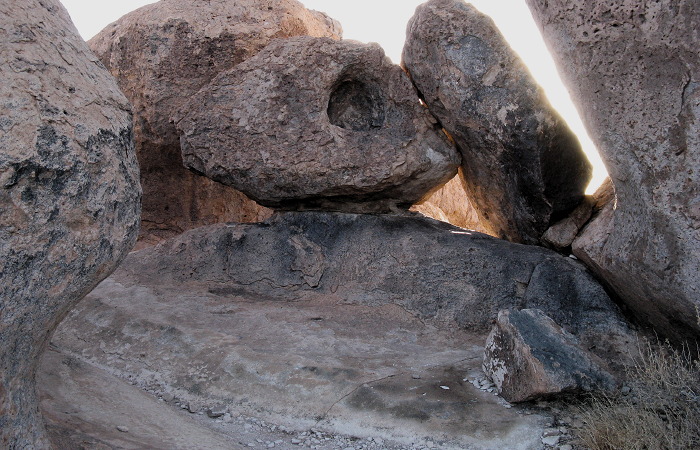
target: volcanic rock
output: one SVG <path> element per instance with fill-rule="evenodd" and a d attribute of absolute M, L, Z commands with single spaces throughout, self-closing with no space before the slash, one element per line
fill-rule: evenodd
<path fill-rule="evenodd" d="M 385 212 L 400 207 L 407 208 L 430 190 L 454 177 L 460 161 L 459 155 L 424 107 L 419 104 L 417 93 L 400 67 L 392 64 L 378 45 L 311 37 L 298 37 L 274 42 L 258 54 L 219 76 L 183 107 L 183 118 L 178 121 L 184 162 L 190 168 L 224 184 L 235 187 L 265 206 L 283 209 L 326 209 L 359 212 Z"/>
<path fill-rule="evenodd" d="M 130 13 L 108 26 L 89 42 L 91 48 L 113 75 L 134 107 L 134 132 L 144 194 L 143 201 L 142 238 L 165 238 L 200 225 L 226 221 L 254 222 L 268 218 L 271 211 L 259 206 L 239 192 L 186 170 L 183 166 L 176 129 L 170 120 L 173 113 L 186 101 L 219 73 L 232 67 L 255 54 L 273 39 L 301 35 L 340 37 L 340 24 L 321 13 L 308 10 L 296 0 L 214 0 L 208 1 L 162 0 Z"/>
<path fill-rule="evenodd" d="M 499 312 L 497 321 L 487 339 L 484 354 L 484 371 L 494 382 L 500 395 L 509 402 L 519 402 L 565 394 L 574 394 L 591 391 L 595 389 L 613 389 L 616 383 L 615 378 L 596 362 L 594 356 L 582 348 L 577 338 L 560 327 L 553 320 L 538 309 L 524 309 L 519 311 L 505 310 Z"/>
<path fill-rule="evenodd" d="M 224 296 L 293 301 L 300 299 L 331 298 L 345 304 L 377 305 L 397 304 L 424 319 L 433 319 L 474 331 L 488 332 L 499 311 L 510 308 L 539 308 L 606 358 L 624 360 L 628 357 L 620 352 L 630 338 L 629 330 L 617 308 L 602 288 L 579 262 L 540 247 L 519 245 L 416 215 L 374 215 L 319 212 L 289 212 L 276 215 L 263 224 L 222 224 L 199 228 L 135 254 L 122 269 L 143 283 L 156 276 L 164 284 L 198 285 L 205 291 Z"/>
<path fill-rule="evenodd" d="M 470 199 L 479 214 L 481 223 L 491 234 L 516 242 L 536 244 L 550 225 L 560 219 L 580 203 L 591 174 L 591 168 L 575 136 L 550 105 L 522 62 L 510 48 L 490 18 L 461 0 L 431 0 L 417 8 L 415 15 L 408 24 L 406 44 L 403 53 L 403 63 L 430 110 L 455 140 L 463 156 L 463 167 Z"/>
<path fill-rule="evenodd" d="M 38 360 L 55 328 L 69 310 L 100 281 L 111 273 L 135 242 L 139 223 L 141 193 L 138 178 L 138 169 L 133 146 L 130 107 L 111 76 L 102 66 L 79 36 L 63 6 L 56 0 L 30 0 L 21 2 L 3 2 L 0 6 L 0 95 L 4 112 L 0 120 L 0 448 L 45 448 L 49 446 L 38 410 L 35 381 Z"/>
<path fill-rule="evenodd" d="M 464 228 L 488 234 L 488 230 L 481 226 L 478 215 L 471 203 L 466 193 L 466 181 L 465 181 L 463 172 L 460 168 L 457 175 L 437 190 L 430 193 L 419 202 L 413 205 L 409 210 L 419 212 L 426 216 Z"/>
<path fill-rule="evenodd" d="M 700 299 L 700 199 L 700 143 L 700 5 L 693 0 L 664 0 L 657 2 L 638 2 L 626 0 L 612 4 L 602 1 L 578 2 L 527 0 L 535 18 L 539 24 L 592 138 L 600 151 L 614 185 L 617 199 L 587 227 L 573 246 L 574 254 L 586 263 L 630 308 L 639 318 L 655 327 L 658 333 L 676 340 L 696 340 L 700 335 L 700 324 L 697 318 Z"/>

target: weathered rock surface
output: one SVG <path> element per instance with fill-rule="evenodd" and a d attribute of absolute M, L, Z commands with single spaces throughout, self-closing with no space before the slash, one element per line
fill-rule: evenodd
<path fill-rule="evenodd" d="M 301 35 L 340 37 L 340 25 L 323 14 L 305 9 L 297 0 L 214 0 L 210 1 L 163 0 L 130 13 L 108 26 L 90 41 L 90 47 L 117 79 L 121 88 L 134 107 L 134 132 L 143 188 L 142 238 L 164 238 L 201 225 L 229 221 L 252 222 L 266 219 L 272 213 L 235 190 L 188 171 L 183 167 L 178 137 L 170 116 L 186 101 L 219 73 L 232 67 L 257 53 L 273 39 Z"/>
<path fill-rule="evenodd" d="M 369 305 L 397 304 L 425 319 L 434 319 L 472 330 L 487 332 L 502 308 L 539 308 L 606 357 L 626 359 L 618 353 L 629 338 L 629 331 L 618 311 L 605 292 L 580 263 L 543 248 L 515 244 L 418 216 L 368 215 L 316 212 L 295 212 L 276 215 L 264 224 L 224 224 L 196 229 L 135 255 L 125 270 L 144 282 L 153 275 L 168 283 L 201 283 L 204 289 L 223 296 L 251 296 L 256 298 L 288 301 L 330 297 L 342 303 Z"/>
<path fill-rule="evenodd" d="M 399 207 L 407 208 L 430 190 L 454 177 L 460 162 L 459 155 L 429 113 L 419 104 L 417 93 L 401 68 L 391 63 L 379 45 L 310 37 L 297 37 L 274 42 L 258 54 L 219 76 L 183 107 L 183 117 L 177 124 L 181 137 L 183 159 L 187 166 L 215 180 L 238 189 L 265 206 L 284 209 L 328 209 L 358 212 L 386 212 Z"/>
<path fill-rule="evenodd" d="M 466 181 L 465 181 L 463 172 L 460 168 L 457 175 L 440 188 L 422 199 L 411 207 L 409 211 L 416 211 L 426 216 L 464 228 L 488 234 L 488 230 L 481 226 L 478 215 L 470 201 L 466 193 Z"/>
<path fill-rule="evenodd" d="M 695 1 L 666 0 L 655 2 L 622 1 L 611 4 L 601 1 L 578 2 L 527 0 L 594 141 L 599 149 L 615 188 L 617 199 L 615 208 L 611 205 L 592 222 L 573 246 L 575 255 L 581 259 L 616 292 L 639 318 L 653 325 L 659 333 L 677 340 L 697 340 L 700 333 L 696 310 L 700 305 L 700 138 L 700 5 Z"/>
<path fill-rule="evenodd" d="M 613 389 L 616 383 L 615 378 L 602 367 L 591 354 L 582 348 L 577 338 L 560 327 L 553 320 L 538 309 L 524 309 L 519 311 L 513 310 L 504 310 L 499 313 L 497 321 L 487 339 L 485 347 L 483 367 L 485 372 L 494 382 L 500 395 L 510 402 L 519 402 L 565 394 L 576 394 L 597 389 Z"/>
<path fill-rule="evenodd" d="M 102 66 L 79 36 L 63 6 L 56 0 L 31 0 L 23 2 L 3 2 L 0 7 L 0 96 L 4 113 L 0 120 L 0 448 L 46 448 L 48 444 L 38 409 L 35 388 L 35 374 L 39 358 L 55 328 L 68 311 L 101 280 L 110 274 L 135 242 L 139 222 L 140 194 L 137 165 L 133 147 L 130 107 L 111 76 Z"/>
<path fill-rule="evenodd" d="M 575 136 L 549 104 L 543 92 L 533 79 L 522 62 L 510 48 L 490 18 L 461 0 L 432 0 L 417 8 L 415 16 L 409 22 L 403 56 L 403 63 L 431 111 L 454 138 L 463 156 L 463 164 L 469 197 L 479 214 L 481 223 L 491 234 L 516 242 L 536 244 L 548 227 L 579 204 L 583 197 L 591 172 L 591 168 Z"/>

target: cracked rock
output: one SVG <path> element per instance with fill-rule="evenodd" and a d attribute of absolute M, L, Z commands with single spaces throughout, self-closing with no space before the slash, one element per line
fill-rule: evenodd
<path fill-rule="evenodd" d="M 141 194 L 138 168 L 133 148 L 130 106 L 111 76 L 97 61 L 75 29 L 66 10 L 58 0 L 0 2 L 0 97 L 3 103 L 0 121 L 0 309 L 0 448 L 49 448 L 39 411 L 34 380 L 39 359 L 57 325 L 76 303 L 113 271 L 134 244 L 138 232 Z"/>
<path fill-rule="evenodd" d="M 408 26 L 406 42 L 403 53 L 403 63 L 431 111 L 454 139 L 463 155 L 463 169 L 469 198 L 479 216 L 479 224 L 490 234 L 516 242 L 536 244 L 550 225 L 577 206 L 582 199 L 591 174 L 591 168 L 576 137 L 552 107 L 522 62 L 508 45 L 490 18 L 462 0 L 432 0 L 418 7 Z"/>
<path fill-rule="evenodd" d="M 253 222 L 267 218 L 271 213 L 239 192 L 194 173 L 183 167 L 178 136 L 171 119 L 177 109 L 217 75 L 256 54 L 274 39 L 300 35 L 325 36 L 340 39 L 341 29 L 339 24 L 324 14 L 309 10 L 296 0 L 214 0 L 202 1 L 180 0 L 162 0 L 133 11 L 108 26 L 89 42 L 92 50 L 117 79 L 120 87 L 134 107 L 134 138 L 144 192 L 142 238 L 150 241 L 170 237 L 184 230 L 207 224 L 230 221 Z"/>
<path fill-rule="evenodd" d="M 485 373 L 494 381 L 500 395 L 509 402 L 521 402 L 561 394 L 578 393 L 599 389 L 612 390 L 616 384 L 615 378 L 603 368 L 593 355 L 583 349 L 578 339 L 564 330 L 540 310 L 532 309 L 524 309 L 520 311 L 510 310 L 501 311 L 485 345 L 483 369 Z"/>
<path fill-rule="evenodd" d="M 317 209 L 359 212 L 387 212 L 401 208 L 406 209 L 432 189 L 446 182 L 456 174 L 461 158 L 432 117 L 418 101 L 417 93 L 400 67 L 392 64 L 378 45 L 311 37 L 299 37 L 274 42 L 255 56 L 218 76 L 183 107 L 177 125 L 181 138 L 183 159 L 186 166 L 215 180 L 238 189 L 265 206 L 286 210 Z"/>

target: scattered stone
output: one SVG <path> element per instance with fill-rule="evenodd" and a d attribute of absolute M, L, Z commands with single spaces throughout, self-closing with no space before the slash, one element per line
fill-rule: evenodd
<path fill-rule="evenodd" d="M 162 399 L 167 402 L 171 402 L 174 400 L 175 396 L 171 393 L 165 393 L 162 395 Z"/>
<path fill-rule="evenodd" d="M 217 418 L 223 416 L 227 414 L 228 408 L 226 405 L 219 405 L 219 406 L 207 409 L 206 412 L 207 416 L 211 418 Z"/>
<path fill-rule="evenodd" d="M 418 374 L 412 374 L 412 379 L 421 379 L 421 376 Z"/>
<path fill-rule="evenodd" d="M 593 355 L 582 349 L 578 339 L 563 329 L 541 311 L 526 309 L 519 311 L 501 311 L 485 345 L 483 370 L 495 383 L 501 396 L 510 402 L 519 402 L 566 393 L 578 393 L 595 389 L 613 389 L 616 383 L 614 377 L 596 362 Z"/>
<path fill-rule="evenodd" d="M 550 446 L 556 446 L 560 440 L 560 436 L 556 435 L 558 436 L 552 436 L 544 437 L 541 439 L 543 444 Z"/>
<path fill-rule="evenodd" d="M 206 224 L 229 221 L 254 222 L 265 219 L 271 213 L 232 188 L 221 185 L 185 169 L 182 164 L 177 134 L 170 120 L 173 112 L 219 73 L 236 65 L 260 51 L 273 39 L 301 35 L 340 37 L 340 24 L 321 13 L 308 10 L 296 0 L 215 0 L 194 2 L 187 0 L 162 0 L 133 11 L 108 26 L 89 42 L 91 48 L 117 79 L 121 88 L 134 106 L 134 134 L 144 193 L 141 239 L 148 241 L 170 237 L 185 230 Z"/>
<path fill-rule="evenodd" d="M 444 390 L 448 390 L 450 389 L 449 386 L 441 385 L 440 388 Z"/>
<path fill-rule="evenodd" d="M 700 170 L 700 94 L 700 60 L 697 56 L 700 9 L 698 2 L 665 0 L 643 3 L 627 0 L 613 4 L 600 0 L 573 3 L 565 0 L 527 0 L 528 4 L 558 65 L 563 78 L 606 165 L 615 188 L 616 200 L 591 222 L 573 244 L 573 253 L 601 278 L 641 320 L 654 326 L 657 333 L 678 341 L 695 342 L 700 336 L 697 310 L 700 306 L 700 238 Z M 620 58 L 620 49 L 624 49 L 626 57 Z"/>
<path fill-rule="evenodd" d="M 180 132 L 184 165 L 224 184 L 235 187 L 265 206 L 286 210 L 319 209 L 355 212 L 387 212 L 400 208 L 408 208 L 432 189 L 446 182 L 456 174 L 460 161 L 459 155 L 430 114 L 418 103 L 415 89 L 401 68 L 392 64 L 378 45 L 311 37 L 298 37 L 274 42 L 255 56 L 220 75 L 185 105 L 176 126 Z"/>
<path fill-rule="evenodd" d="M 490 234 L 516 242 L 537 244 L 549 226 L 580 203 L 591 175 L 591 168 L 576 137 L 552 107 L 526 67 L 507 43 L 491 19 L 463 0 L 432 0 L 418 7 L 408 25 L 406 42 L 403 53 L 403 63 L 431 111 L 454 139 L 463 155 L 463 164 L 468 196 L 479 215 L 479 222 Z"/>
<path fill-rule="evenodd" d="M 35 382 L 36 367 L 54 329 L 73 306 L 114 270 L 133 245 L 138 232 L 141 192 L 138 180 L 138 167 L 134 155 L 130 106 L 110 74 L 99 64 L 77 32 L 63 6 L 56 0 L 0 2 L 0 96 L 2 103 L 0 128 L 0 448 L 50 448 L 39 410 Z"/>
<path fill-rule="evenodd" d="M 568 444 L 563 444 L 565 445 L 560 445 L 558 448 L 558 450 L 573 450 L 573 449 L 572 445 Z"/>

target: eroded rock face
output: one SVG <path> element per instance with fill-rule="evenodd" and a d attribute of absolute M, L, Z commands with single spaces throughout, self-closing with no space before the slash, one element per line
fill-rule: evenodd
<path fill-rule="evenodd" d="M 469 196 L 480 217 L 480 222 L 491 234 L 516 242 L 536 244 L 550 225 L 574 208 L 582 199 L 592 170 L 575 136 L 549 104 L 540 88 L 489 18 L 462 0 L 432 0 L 417 8 L 415 16 L 409 22 L 403 56 L 403 63 L 431 111 L 454 138 L 463 156 L 463 166 Z"/>
<path fill-rule="evenodd" d="M 144 193 L 142 227 L 142 238 L 166 238 L 200 225 L 226 221 L 254 222 L 269 217 L 270 211 L 256 204 L 241 193 L 186 170 L 183 166 L 177 134 L 171 119 L 173 113 L 219 73 L 232 67 L 257 53 L 273 39 L 301 35 L 340 37 L 341 29 L 338 23 L 321 13 L 308 10 L 295 0 L 214 0 L 210 1 L 162 0 L 130 13 L 108 26 L 90 41 L 90 47 L 116 78 L 121 88 L 134 107 L 134 131 Z"/>
<path fill-rule="evenodd" d="M 538 309 L 524 309 L 519 311 L 513 310 L 504 310 L 499 313 L 497 321 L 487 339 L 485 347 L 483 368 L 485 373 L 494 381 L 500 395 L 509 402 L 519 402 L 565 394 L 575 394 L 600 389 L 612 390 L 616 384 L 615 378 L 602 367 L 589 352 L 582 348 L 577 338 L 560 327 L 549 317 Z"/>
<path fill-rule="evenodd" d="M 449 223 L 453 225 L 487 234 L 489 230 L 485 229 L 480 223 L 478 214 L 471 203 L 466 192 L 466 181 L 465 181 L 463 172 L 460 168 L 457 175 L 440 188 L 435 191 L 430 193 L 419 202 L 413 205 L 409 210 L 419 212 L 426 216 Z"/>
<path fill-rule="evenodd" d="M 666 0 L 655 2 L 624 0 L 613 4 L 601 1 L 579 2 L 527 0 L 592 137 L 599 149 L 615 188 L 618 204 L 609 206 L 586 228 L 582 237 L 573 245 L 575 254 L 608 283 L 638 317 L 654 326 L 659 333 L 678 340 L 697 340 L 700 332 L 696 309 L 700 306 L 700 171 L 700 81 L 700 5 L 695 1 Z"/>
<path fill-rule="evenodd" d="M 235 187 L 265 206 L 284 209 L 328 209 L 358 212 L 388 211 L 398 206 L 407 208 L 431 189 L 445 182 L 455 175 L 460 161 L 458 154 L 425 109 L 419 104 L 417 94 L 403 71 L 389 60 L 378 45 L 318 38 L 299 37 L 274 42 L 254 57 L 219 76 L 183 107 L 183 118 L 178 121 L 185 165 L 217 181 Z"/>
<path fill-rule="evenodd" d="M 130 107 L 111 76 L 92 54 L 73 26 L 66 11 L 57 0 L 30 0 L 23 2 L 3 2 L 0 8 L 0 96 L 4 113 L 0 120 L 0 448 L 48 448 L 38 408 L 34 380 L 39 357 L 54 329 L 70 309 L 101 280 L 111 273 L 135 242 L 139 220 L 141 194 L 133 145 Z"/>
<path fill-rule="evenodd" d="M 294 301 L 298 299 L 330 298 L 342 303 L 369 305 L 397 304 L 425 319 L 433 319 L 470 330 L 487 332 L 500 310 L 510 308 L 539 308 L 607 359 L 622 361 L 627 359 L 626 341 L 630 340 L 629 330 L 618 310 L 601 287 L 580 263 L 543 248 L 515 244 L 418 216 L 348 214 L 321 212 L 290 212 L 276 215 L 264 224 L 220 224 L 193 230 L 153 248 L 140 251 L 122 269 L 146 283 L 154 277 L 167 284 L 185 283 L 224 296 Z"/>

